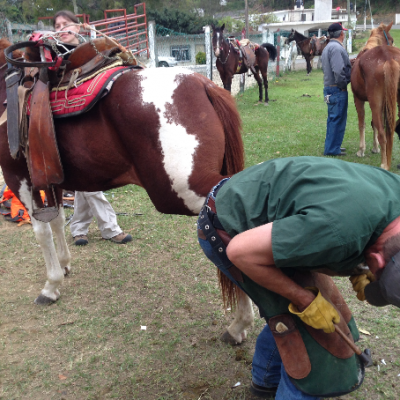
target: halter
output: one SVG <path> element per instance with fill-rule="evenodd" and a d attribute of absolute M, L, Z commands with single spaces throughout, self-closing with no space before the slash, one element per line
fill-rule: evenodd
<path fill-rule="evenodd" d="M 390 46 L 388 38 L 385 30 L 383 30 L 383 32 L 387 42 L 388 43 L 386 44 Z"/>
<path fill-rule="evenodd" d="M 224 64 L 227 62 L 227 61 L 229 57 L 231 48 L 231 44 L 229 40 L 225 40 L 228 42 L 228 46 L 229 48 L 228 53 L 226 57 L 225 61 L 221 61 L 223 60 L 219 57 L 217 57 L 223 65 Z M 217 46 L 218 49 L 221 47 Z"/>

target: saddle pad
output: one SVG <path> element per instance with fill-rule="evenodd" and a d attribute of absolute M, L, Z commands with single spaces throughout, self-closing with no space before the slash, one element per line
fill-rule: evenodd
<path fill-rule="evenodd" d="M 129 66 L 127 67 L 122 66 L 113 68 L 100 73 L 93 78 L 94 79 L 87 80 L 68 90 L 65 88 L 61 88 L 64 90 L 53 90 L 50 94 L 50 104 L 54 119 L 55 118 L 62 118 L 75 116 L 88 111 L 103 97 L 108 94 L 115 80 L 125 73 L 126 73 L 135 67 Z M 30 108 L 31 94 L 28 99 L 27 108 L 27 115 L 30 115 Z"/>

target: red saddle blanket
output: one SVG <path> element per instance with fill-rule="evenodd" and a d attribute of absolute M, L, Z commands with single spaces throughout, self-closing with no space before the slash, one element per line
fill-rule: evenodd
<path fill-rule="evenodd" d="M 54 118 L 61 118 L 75 116 L 88 111 L 103 97 L 108 94 L 115 80 L 125 73 L 129 72 L 134 67 L 129 67 L 119 66 L 100 73 L 93 78 L 77 84 L 77 87 L 73 86 L 67 92 L 66 88 L 59 88 L 63 90 L 51 91 L 50 94 L 50 103 Z M 27 114 L 30 115 L 30 103 L 32 94 L 28 97 L 27 110 Z"/>

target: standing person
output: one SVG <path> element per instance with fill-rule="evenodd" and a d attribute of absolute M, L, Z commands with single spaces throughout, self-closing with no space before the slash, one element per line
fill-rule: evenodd
<path fill-rule="evenodd" d="M 328 113 L 324 155 L 339 156 L 346 155 L 345 149 L 341 147 L 344 137 L 347 119 L 348 97 L 347 86 L 350 81 L 351 66 L 348 54 L 343 46 L 344 36 L 344 29 L 340 23 L 334 23 L 329 26 L 328 31 L 330 40 L 323 52 L 321 57 L 324 76 L 324 99 L 328 106 Z"/>
<path fill-rule="evenodd" d="M 75 191 L 74 213 L 71 224 L 71 233 L 74 240 L 74 244 L 80 246 L 88 244 L 87 234 L 91 221 L 95 216 L 103 238 L 118 244 L 124 244 L 132 240 L 131 235 L 124 233 L 117 223 L 117 218 L 113 209 L 101 191 L 95 192 L 81 192 Z M 67 10 L 63 10 L 56 13 L 53 18 L 53 25 L 56 32 L 69 31 L 73 33 L 66 32 L 59 35 L 60 40 L 67 44 L 74 45 L 80 44 L 79 36 L 76 36 L 80 29 L 78 25 L 79 21 L 73 13 Z"/>
<path fill-rule="evenodd" d="M 261 398 L 275 398 L 279 400 L 308 400 L 342 395 L 358 388 L 362 383 L 364 371 L 357 357 L 335 331 L 336 324 L 356 341 L 359 335 L 355 322 L 343 298 L 329 275 L 349 276 L 359 300 L 366 300 L 374 306 L 394 305 L 400 308 L 400 177 L 380 168 L 317 157 L 292 157 L 273 160 L 251 167 L 221 182 L 212 189 L 200 214 L 198 233 L 200 245 L 208 258 L 235 284 L 245 291 L 258 306 L 267 323 L 257 339 L 253 361 L 251 391 Z M 370 269 L 358 266 L 365 261 Z"/>

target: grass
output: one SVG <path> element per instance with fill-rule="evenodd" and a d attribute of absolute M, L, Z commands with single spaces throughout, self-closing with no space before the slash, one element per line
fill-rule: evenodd
<path fill-rule="evenodd" d="M 129 214 L 118 218 L 123 230 L 132 234 L 134 241 L 123 247 L 103 240 L 94 223 L 89 230 L 89 246 L 81 248 L 74 247 L 67 227 L 67 236 L 73 258 L 73 272 L 63 283 L 61 299 L 51 307 L 35 307 L 32 302 L 44 285 L 45 273 L 42 255 L 30 226 L 18 227 L 0 218 L 0 305 L 0 400 L 23 399 L 33 400 L 54 399 L 137 399 L 142 400 L 181 399 L 250 400 L 248 386 L 251 374 L 251 361 L 256 339 L 265 322 L 257 318 L 246 342 L 238 347 L 229 347 L 218 340 L 233 316 L 222 308 L 215 270 L 199 249 L 196 239 L 196 217 L 162 215 L 157 212 L 142 189 L 129 186 L 106 193 L 115 211 Z M 322 72 L 315 69 L 309 77 L 302 71 L 285 75 L 270 84 L 270 107 L 254 106 L 258 97 L 256 89 L 250 90 L 236 100 L 242 117 L 247 166 L 273 158 L 300 155 L 322 156 L 325 135 L 326 107 L 322 97 Z M 400 371 L 399 310 L 392 307 L 377 309 L 356 300 L 347 279 L 336 279 L 357 320 L 359 327 L 372 333 L 363 335 L 359 347 L 372 349 L 375 365 L 367 371 L 365 383 L 359 390 L 341 399 L 400 399 L 399 377 Z M 380 166 L 380 156 L 367 152 L 364 159 L 357 158 L 358 132 L 356 115 L 350 92 L 349 113 L 344 145 L 347 149 L 347 161 Z M 395 166 L 400 161 L 398 141 L 396 139 L 392 171 L 397 173 Z M 367 143 L 371 147 L 372 130 L 368 128 Z M 242 382 L 238 388 L 232 389 L 236 382 Z M 367 122 L 371 116 L 367 105 Z"/>

